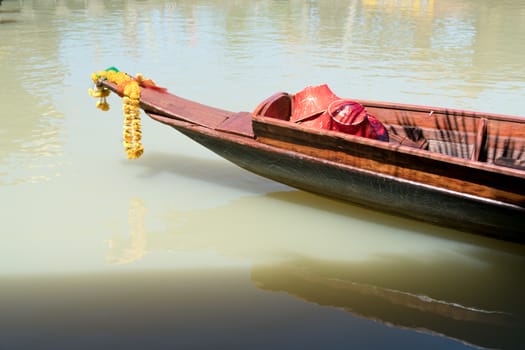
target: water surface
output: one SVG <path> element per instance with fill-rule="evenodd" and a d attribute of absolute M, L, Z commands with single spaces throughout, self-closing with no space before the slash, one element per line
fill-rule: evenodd
<path fill-rule="evenodd" d="M 251 110 L 263 99 L 278 91 L 296 92 L 306 86 L 327 82 L 339 96 L 460 108 L 522 116 L 525 97 L 524 53 L 525 5 L 520 1 L 412 1 L 219 1 L 62 1 L 3 1 L 0 10 L 0 99 L 1 111 L 0 144 L 0 349 L 220 348 L 323 348 L 412 349 L 519 348 L 525 343 L 525 303 L 522 296 L 525 249 L 521 246 L 406 220 L 298 191 L 245 172 L 168 128 L 144 117 L 143 128 L 144 157 L 128 162 L 121 146 L 122 117 L 119 98 L 110 97 L 111 111 L 101 113 L 87 93 L 91 72 L 114 66 L 133 74 L 141 72 L 181 96 L 230 110 Z"/>

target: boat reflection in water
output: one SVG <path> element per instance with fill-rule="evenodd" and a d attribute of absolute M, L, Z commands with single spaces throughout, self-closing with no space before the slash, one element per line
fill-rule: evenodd
<path fill-rule="evenodd" d="M 439 335 L 477 346 L 493 348 L 513 348 L 525 342 L 525 306 L 522 295 L 525 285 L 522 274 L 525 263 L 525 254 L 522 246 L 467 234 L 382 214 L 299 191 L 292 191 L 242 198 L 226 206 L 195 211 L 171 211 L 166 219 L 172 225 L 161 232 L 145 232 L 148 220 L 145 209 L 139 200 L 132 200 L 130 211 L 131 236 L 127 239 L 117 236 L 111 238 L 107 261 L 111 263 L 124 263 L 147 258 L 147 254 L 169 251 L 179 254 L 198 251 L 214 252 L 221 256 L 232 257 L 251 264 L 251 280 L 261 290 L 286 293 L 309 303 L 345 310 L 353 315 L 391 326 Z M 334 214 L 334 223 L 326 224 L 326 215 Z M 298 219 L 302 221 L 301 230 L 294 229 Z M 210 231 L 209 227 L 221 227 L 221 231 Z"/>
<path fill-rule="evenodd" d="M 504 310 L 498 303 L 507 301 L 501 300 L 495 303 L 491 300 L 492 292 L 485 293 L 487 288 L 494 288 L 489 284 L 484 284 L 477 280 L 476 271 L 466 268 L 453 271 L 455 276 L 453 283 L 441 267 L 422 266 L 416 261 L 392 261 L 388 259 L 370 264 L 346 264 L 314 261 L 306 259 L 300 259 L 295 263 L 271 266 L 255 266 L 252 272 L 252 278 L 260 289 L 275 291 L 284 291 L 301 299 L 321 305 L 341 308 L 355 315 L 393 326 L 438 334 L 479 346 L 494 348 L 509 348 L 523 342 L 523 315 L 516 315 L 517 310 Z M 434 284 L 435 279 L 439 280 L 439 285 Z M 446 266 L 452 270 L 455 266 Z"/>

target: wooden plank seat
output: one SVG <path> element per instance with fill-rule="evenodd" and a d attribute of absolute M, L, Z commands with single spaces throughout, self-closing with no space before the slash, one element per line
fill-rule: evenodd
<path fill-rule="evenodd" d="M 255 115 L 259 115 L 284 120 L 289 120 L 292 113 L 293 103 L 293 96 L 285 92 L 279 92 L 266 99 L 257 106 L 253 113 Z"/>

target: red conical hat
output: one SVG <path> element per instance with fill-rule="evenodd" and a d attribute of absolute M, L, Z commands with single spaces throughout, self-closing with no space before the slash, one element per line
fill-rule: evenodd
<path fill-rule="evenodd" d="M 367 113 L 364 106 L 354 101 L 348 100 L 338 100 L 330 104 L 328 108 L 328 112 L 332 119 L 338 124 L 343 126 L 356 125 L 361 123 L 367 119 Z"/>
<path fill-rule="evenodd" d="M 326 84 L 316 86 L 310 86 L 295 94 L 291 119 L 292 122 L 296 122 L 307 119 L 311 117 L 326 111 L 331 102 L 339 99 L 330 89 Z"/>

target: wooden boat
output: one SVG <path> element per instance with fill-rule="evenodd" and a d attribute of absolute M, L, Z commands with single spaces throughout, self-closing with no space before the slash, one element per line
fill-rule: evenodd
<path fill-rule="evenodd" d="M 336 131 L 313 128 L 290 121 L 294 100 L 294 94 L 278 93 L 266 99 L 252 112 L 233 112 L 208 106 L 151 88 L 141 90 L 140 106 L 151 118 L 174 128 L 226 159 L 249 171 L 296 188 L 348 201 L 379 210 L 462 230 L 523 243 L 525 235 L 525 118 L 443 108 L 357 100 L 386 127 L 389 134 L 389 142 L 351 135 Z M 101 85 L 117 92 L 117 87 L 108 81 L 99 81 Z"/>

